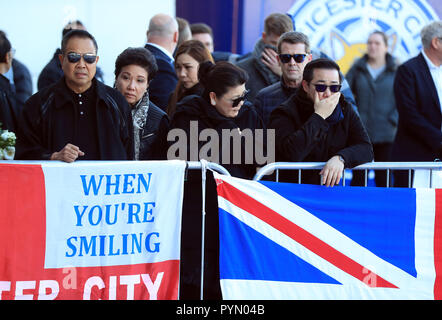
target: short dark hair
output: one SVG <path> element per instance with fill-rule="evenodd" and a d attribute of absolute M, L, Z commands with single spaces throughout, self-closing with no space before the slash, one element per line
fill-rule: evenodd
<path fill-rule="evenodd" d="M 229 88 L 235 87 L 246 83 L 248 79 L 248 75 L 246 71 L 237 66 L 236 66 L 229 62 L 225 61 L 219 61 L 214 64 L 209 61 L 207 61 L 200 64 L 198 74 L 199 80 L 205 89 L 204 96 L 208 96 L 209 92 L 214 92 L 217 97 L 221 97 L 227 92 Z"/>
<path fill-rule="evenodd" d="M 212 28 L 208 25 L 204 23 L 193 23 L 195 24 L 191 24 L 190 27 L 192 35 L 196 34 L 207 33 L 213 38 L 213 32 Z"/>
<path fill-rule="evenodd" d="M 11 51 L 11 49 L 12 47 L 10 42 L 3 31 L 1 31 L 0 36 L 0 63 L 2 63 L 6 62 L 6 54 Z"/>
<path fill-rule="evenodd" d="M 334 61 L 330 59 L 324 58 L 320 58 L 311 61 L 308 63 L 306 65 L 303 72 L 303 80 L 308 81 L 306 82 L 311 82 L 313 78 L 313 73 L 315 69 L 320 69 L 337 70 L 339 74 L 339 80 L 341 84 L 342 82 L 342 74 L 341 74 L 339 65 Z"/>
<path fill-rule="evenodd" d="M 87 31 L 79 29 L 72 29 L 64 35 L 64 36 L 61 43 L 61 50 L 64 55 L 67 44 L 70 39 L 75 37 L 84 39 L 85 38 L 91 39 L 93 43 L 97 54 L 98 50 L 98 46 L 96 41 L 94 37 Z"/>
<path fill-rule="evenodd" d="M 310 53 L 310 42 L 308 36 L 303 33 L 294 31 L 290 31 L 281 35 L 281 36 L 278 41 L 277 47 L 278 53 L 279 54 L 281 53 L 281 49 L 282 43 L 286 43 L 295 44 L 301 43 L 305 45 L 305 51 L 306 53 Z"/>
<path fill-rule="evenodd" d="M 279 13 L 273 13 L 266 17 L 266 18 L 264 22 L 264 30 L 267 35 L 272 34 L 278 36 L 279 36 L 286 32 L 293 31 L 293 23 L 289 16 L 285 14 Z"/>
<path fill-rule="evenodd" d="M 150 51 L 143 47 L 129 47 L 122 52 L 117 58 L 115 64 L 115 77 L 118 77 L 123 67 L 130 65 L 136 65 L 141 67 L 145 69 L 148 75 L 148 81 L 152 80 L 156 74 L 158 70 L 158 68 L 155 57 L 153 55 Z"/>

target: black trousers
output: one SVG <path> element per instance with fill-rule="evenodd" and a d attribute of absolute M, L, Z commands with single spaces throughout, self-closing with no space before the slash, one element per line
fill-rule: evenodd
<path fill-rule="evenodd" d="M 376 162 L 387 162 L 391 161 L 391 157 L 392 143 L 380 143 L 376 144 L 373 144 L 374 160 Z M 353 170 L 353 177 L 351 182 L 351 186 L 365 186 L 365 170 Z M 377 187 L 387 187 L 387 170 L 375 170 L 375 183 Z M 392 176 L 390 171 L 389 182 L 390 180 L 390 186 L 392 186 Z"/>

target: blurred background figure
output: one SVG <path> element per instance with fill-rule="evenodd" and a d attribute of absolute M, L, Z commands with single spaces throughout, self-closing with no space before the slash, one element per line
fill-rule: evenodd
<path fill-rule="evenodd" d="M 0 129 L 15 132 L 18 125 L 17 123 L 19 110 L 17 109 L 15 101 L 15 96 L 9 79 L 4 76 L 12 67 L 13 55 L 13 49 L 10 42 L 4 33 L 1 33 L 0 36 Z"/>
<path fill-rule="evenodd" d="M 192 39 L 201 41 L 207 48 L 212 55 L 215 62 L 219 61 L 223 61 L 236 62 L 240 57 L 240 55 L 225 51 L 215 51 L 214 37 L 212 28 L 208 25 L 204 23 L 195 23 L 190 25 L 192 35 Z"/>
<path fill-rule="evenodd" d="M 374 157 L 374 161 L 379 162 L 386 162 L 391 161 L 391 152 L 392 146 L 397 130 L 398 116 L 393 89 L 394 80 L 397 67 L 397 63 L 395 59 L 388 51 L 388 39 L 385 33 L 378 31 L 374 31 L 369 35 L 367 43 L 367 52 L 363 57 L 356 60 L 346 75 L 346 78 L 354 95 L 361 119 L 367 131 L 373 145 Z M 352 186 L 361 186 L 365 185 L 365 171 L 353 170 Z M 377 170 L 375 173 L 375 180 L 376 186 L 385 187 L 387 182 L 386 170 Z"/>
<path fill-rule="evenodd" d="M 190 25 L 187 20 L 183 18 L 177 17 L 176 20 L 177 20 L 179 32 L 178 39 L 177 47 L 182 43 L 185 41 L 190 40 L 192 39 L 192 35 L 190 27 Z"/>
<path fill-rule="evenodd" d="M 169 100 L 167 112 L 170 118 L 172 117 L 176 109 L 176 104 L 181 101 L 184 97 L 192 95 L 201 95 L 203 91 L 203 88 L 199 81 L 198 77 L 199 65 L 206 61 L 214 62 L 214 61 L 209 51 L 201 41 L 197 40 L 190 40 L 182 43 L 177 49 L 175 57 L 175 68 L 178 79 L 178 83 Z"/>
<path fill-rule="evenodd" d="M 32 77 L 30 72 L 28 68 L 21 62 L 14 57 L 16 49 L 12 48 L 12 67 L 8 69 L 8 71 L 3 74 L 9 81 L 11 86 L 11 92 L 14 94 L 16 102 L 16 107 L 22 108 L 26 100 L 31 96 L 33 92 L 33 88 Z M 7 37 L 6 33 L 0 30 L 0 36 Z"/>
<path fill-rule="evenodd" d="M 166 160 L 167 138 L 169 121 L 165 112 L 149 101 L 149 83 L 155 75 L 158 69 L 155 59 L 149 50 L 143 48 L 128 48 L 121 53 L 116 60 L 115 67 L 115 86 L 118 91 L 123 94 L 131 108 L 133 121 L 134 137 L 134 160 Z"/>
<path fill-rule="evenodd" d="M 263 88 L 280 81 L 282 74 L 281 68 L 277 59 L 277 44 L 281 35 L 285 33 L 293 30 L 293 22 L 286 14 L 278 13 L 268 15 L 264 22 L 264 30 L 262 33 L 261 37 L 256 43 L 251 56 L 238 62 L 237 65 L 248 72 L 249 78 L 246 87 L 249 91 L 249 95 L 248 99 L 253 102 L 258 92 Z"/>
<path fill-rule="evenodd" d="M 63 73 L 61 64 L 59 58 L 60 53 L 61 55 L 61 49 L 57 48 L 52 58 L 48 63 L 42 70 L 38 77 L 37 86 L 38 91 L 59 81 L 63 77 Z M 65 34 L 71 30 L 75 29 L 86 30 L 86 28 L 81 21 L 77 20 L 68 23 L 62 30 L 62 39 Z M 99 67 L 97 66 L 96 78 L 102 82 L 103 82 L 103 73 Z"/>
<path fill-rule="evenodd" d="M 176 19 L 168 15 L 160 13 L 152 17 L 149 23 L 147 34 L 147 43 L 145 46 L 153 55 L 155 57 L 158 68 L 158 72 L 150 83 L 150 100 L 157 106 L 163 110 L 166 110 L 168 103 L 169 96 L 176 86 L 178 80 L 175 71 L 173 54 L 177 46 L 179 36 L 178 35 L 178 23 Z"/>

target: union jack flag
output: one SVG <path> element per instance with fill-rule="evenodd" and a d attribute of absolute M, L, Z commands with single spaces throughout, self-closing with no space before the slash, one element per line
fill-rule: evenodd
<path fill-rule="evenodd" d="M 362 187 L 339 187 L 328 188 L 323 186 L 251 181 L 215 174 L 218 196 L 220 231 L 220 277 L 223 299 L 389 299 L 440 299 L 442 295 L 441 283 L 442 265 L 442 244 L 441 233 L 442 191 L 438 189 L 418 189 Z"/>

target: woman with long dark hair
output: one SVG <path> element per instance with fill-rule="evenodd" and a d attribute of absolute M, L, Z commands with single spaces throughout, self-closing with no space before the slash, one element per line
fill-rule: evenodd
<path fill-rule="evenodd" d="M 198 95 L 202 94 L 203 89 L 201 84 L 199 83 L 198 74 L 200 64 L 206 61 L 214 62 L 211 54 L 202 42 L 195 40 L 189 40 L 183 42 L 177 49 L 175 56 L 175 68 L 178 79 L 177 85 L 169 100 L 167 112 L 171 118 L 176 109 L 176 104 L 186 96 L 193 95 Z"/>

